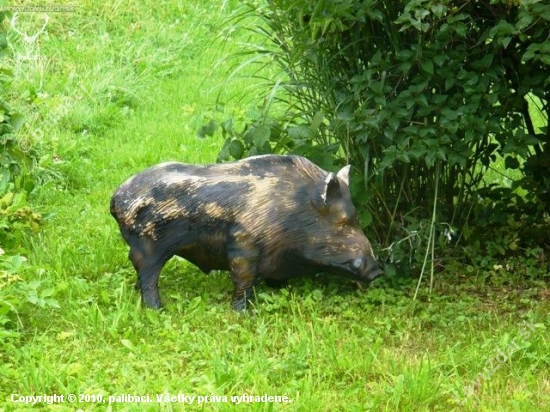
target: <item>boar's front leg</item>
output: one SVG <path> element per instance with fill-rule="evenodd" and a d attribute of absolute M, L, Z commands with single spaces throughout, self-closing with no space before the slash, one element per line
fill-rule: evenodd
<path fill-rule="evenodd" d="M 230 260 L 231 279 L 232 279 L 234 286 L 234 290 L 232 300 L 232 306 L 235 311 L 241 312 L 246 309 L 250 300 L 252 300 L 254 293 L 253 289 L 255 282 L 254 268 L 255 266 L 252 261 L 244 257 L 236 257 Z"/>
<path fill-rule="evenodd" d="M 231 273 L 231 277 L 234 287 L 232 302 L 233 309 L 240 312 L 244 311 L 247 307 L 250 300 L 252 300 L 254 292 L 253 288 L 257 278 L 258 247 L 253 236 L 241 227 L 236 227 L 230 235 L 230 241 L 227 246 L 229 269 Z"/>

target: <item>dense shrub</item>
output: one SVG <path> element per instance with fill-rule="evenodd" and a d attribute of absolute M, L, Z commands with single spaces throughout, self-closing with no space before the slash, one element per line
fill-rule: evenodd
<path fill-rule="evenodd" d="M 550 130 L 548 123 L 550 108 L 550 5 L 538 0 L 511 1 L 379 0 L 319 0 L 272 0 L 248 3 L 248 10 L 237 16 L 235 21 L 255 33 L 241 55 L 250 55 L 249 63 L 280 67 L 280 75 L 265 77 L 272 91 L 265 96 L 266 104 L 249 118 L 211 122 L 200 131 L 212 133 L 218 123 L 226 139 L 219 160 L 272 152 L 289 152 L 307 155 L 325 167 L 331 167 L 334 158 L 337 163 L 350 162 L 354 167 L 354 195 L 365 224 L 382 245 L 389 246 L 387 260 L 420 264 L 435 246 L 458 241 L 483 247 L 485 234 L 505 231 L 501 245 L 495 249 L 505 253 L 518 248 L 518 239 L 548 243 L 547 221 L 550 208 Z M 511 183 L 498 174 L 513 172 L 517 178 Z"/>

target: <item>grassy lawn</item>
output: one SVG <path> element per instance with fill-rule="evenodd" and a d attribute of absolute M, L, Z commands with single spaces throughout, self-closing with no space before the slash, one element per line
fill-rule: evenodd
<path fill-rule="evenodd" d="M 9 40 L 14 48 L 15 81 L 11 88 L 16 105 L 27 114 L 27 125 L 20 134 L 39 157 L 35 169 L 42 186 L 35 190 L 31 205 L 45 217 L 42 230 L 28 239 L 30 269 L 20 273 L 28 282 L 35 281 L 35 295 L 46 300 L 21 312 L 18 321 L 21 335 L 0 340 L 0 411 L 50 410 L 55 411 L 219 410 L 382 411 L 541 411 L 550 409 L 550 290 L 540 273 L 545 267 L 536 256 L 515 263 L 479 259 L 478 263 L 451 263 L 437 276 L 431 296 L 423 284 L 418 301 L 412 301 L 417 282 L 408 279 L 378 280 L 362 290 L 340 279 L 320 277 L 294 280 L 287 289 L 275 290 L 260 285 L 255 310 L 242 316 L 230 310 L 232 286 L 226 272 L 205 276 L 184 260 L 171 260 L 162 273 L 160 287 L 166 308 L 158 312 L 141 308 L 139 295 L 134 289 L 135 273 L 127 257 L 127 249 L 109 212 L 109 200 L 115 188 L 131 175 L 157 162 L 173 160 L 191 163 L 214 163 L 222 143 L 221 137 L 198 139 L 195 135 L 203 114 L 216 104 L 217 97 L 242 96 L 228 110 L 245 110 L 254 97 L 243 93 L 251 85 L 249 80 L 226 81 L 226 69 L 216 63 L 246 36 L 229 30 L 227 21 L 237 5 L 232 2 L 184 1 L 98 2 L 84 0 L 70 13 L 52 13 L 32 59 L 26 58 L 23 38 L 9 29 Z M 27 404 L 12 401 L 12 396 L 65 395 L 64 402 Z M 41 14 L 25 13 L 19 19 L 31 29 Z M 271 403 L 241 395 L 280 397 Z M 127 396 L 149 396 L 150 403 L 137 402 Z M 77 402 L 69 403 L 67 395 L 76 394 Z M 119 396 L 118 402 L 108 403 L 108 396 Z M 164 395 L 181 397 L 171 402 Z"/>

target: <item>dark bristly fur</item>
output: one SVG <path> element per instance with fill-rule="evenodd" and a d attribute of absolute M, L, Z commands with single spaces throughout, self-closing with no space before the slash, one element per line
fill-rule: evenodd
<path fill-rule="evenodd" d="M 164 163 L 150 168 L 129 179 L 117 189 L 111 200 L 111 213 L 118 222 L 122 235 L 130 247 L 129 257 L 136 269 L 143 300 L 150 307 L 159 308 L 158 280 L 161 269 L 174 254 L 185 258 L 206 273 L 214 269 L 229 270 L 234 284 L 233 307 L 237 310 L 245 309 L 255 283 L 263 278 L 274 286 L 291 277 L 318 272 L 330 272 L 345 275 L 358 280 L 372 280 L 381 273 L 368 240 L 360 229 L 349 193 L 348 182 L 349 165 L 342 169 L 337 175 L 324 171 L 303 157 L 267 155 L 248 158 L 234 163 L 207 165 L 191 165 L 176 163 Z"/>

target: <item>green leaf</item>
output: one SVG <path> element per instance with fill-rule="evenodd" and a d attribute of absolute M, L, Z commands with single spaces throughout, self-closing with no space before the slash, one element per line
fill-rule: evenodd
<path fill-rule="evenodd" d="M 359 215 L 359 217 L 362 227 L 364 227 L 368 226 L 372 223 L 373 219 L 373 217 L 371 213 L 367 210 L 366 209 L 362 211 L 361 211 Z"/>
<path fill-rule="evenodd" d="M 447 11 L 447 7 L 445 5 L 441 4 L 435 4 L 437 5 L 433 5 L 431 8 L 432 13 L 438 18 L 440 18 L 444 16 Z"/>
<path fill-rule="evenodd" d="M 245 148 L 242 142 L 238 140 L 232 140 L 228 147 L 228 151 L 231 156 L 236 159 L 240 159 L 244 156 Z"/>
<path fill-rule="evenodd" d="M 384 20 L 384 13 L 379 9 L 375 9 L 369 8 L 367 11 L 368 16 L 373 20 L 381 22 L 385 21 Z"/>
<path fill-rule="evenodd" d="M 188 306 L 187 309 L 189 312 L 194 310 L 197 309 L 202 301 L 202 297 L 200 296 L 196 296 L 190 301 Z"/>
<path fill-rule="evenodd" d="M 312 131 L 310 127 L 303 125 L 296 125 L 298 126 L 293 126 L 288 128 L 288 134 L 294 139 L 306 139 L 311 138 L 316 134 Z"/>
<path fill-rule="evenodd" d="M 515 157 L 510 156 L 506 156 L 505 161 L 505 168 L 514 170 L 519 168 L 520 166 L 520 164 L 517 158 Z"/>
<path fill-rule="evenodd" d="M 522 30 L 529 26 L 533 20 L 533 16 L 529 14 L 525 13 L 523 13 L 519 19 L 516 24 L 516 28 L 519 30 Z"/>
<path fill-rule="evenodd" d="M 442 67 L 444 63 L 448 60 L 448 56 L 446 55 L 438 55 L 434 57 L 433 60 L 437 66 Z"/>
<path fill-rule="evenodd" d="M 434 65 L 432 60 L 426 60 L 421 62 L 421 66 L 423 71 L 431 75 L 433 75 L 434 71 Z"/>
<path fill-rule="evenodd" d="M 0 33 L 0 50 L 1 50 L 5 49 L 8 45 L 5 35 L 2 33 Z M 1 23 L 2 19 L 0 16 L 0 21 Z"/>
<path fill-rule="evenodd" d="M 50 307 L 57 308 L 61 308 L 61 307 L 57 300 L 52 298 L 48 298 L 50 299 L 44 299 L 45 304 Z"/>
<path fill-rule="evenodd" d="M 492 64 L 494 59 L 494 55 L 491 53 L 486 53 L 482 59 L 474 61 L 471 63 L 472 67 L 479 70 L 480 69 L 489 68 Z"/>
<path fill-rule="evenodd" d="M 521 59 L 524 62 L 528 61 L 534 58 L 534 56 L 540 52 L 540 45 L 535 43 L 528 45 L 526 52 L 523 55 Z"/>
<path fill-rule="evenodd" d="M 222 129 L 222 132 L 225 133 L 224 136 L 229 135 L 233 135 L 235 134 L 234 123 L 234 119 L 230 119 L 232 118 L 222 121 L 220 125 Z"/>
<path fill-rule="evenodd" d="M 10 122 L 12 126 L 14 131 L 15 131 L 19 130 L 22 125 L 24 124 L 25 118 L 22 114 L 18 113 L 14 113 L 10 118 Z"/>
<path fill-rule="evenodd" d="M 334 18 L 327 18 L 324 23 L 322 31 L 322 35 L 326 35 L 325 34 L 329 28 L 332 23 L 334 22 Z"/>
<path fill-rule="evenodd" d="M 212 120 L 210 120 L 207 124 L 202 126 L 198 131 L 197 133 L 197 137 L 202 138 L 208 136 L 212 137 L 216 131 L 218 127 L 218 123 Z"/>
<path fill-rule="evenodd" d="M 435 163 L 435 160 L 436 152 L 432 150 L 427 153 L 424 159 L 426 164 L 428 167 L 432 167 Z"/>
<path fill-rule="evenodd" d="M 324 119 L 324 113 L 321 111 L 319 111 L 315 113 L 315 114 L 310 127 L 312 131 L 317 131 L 319 128 Z"/>
<path fill-rule="evenodd" d="M 490 35 L 492 36 L 496 36 L 500 35 L 505 36 L 511 35 L 516 33 L 516 28 L 510 23 L 505 20 L 501 20 L 499 23 L 490 30 Z"/>
<path fill-rule="evenodd" d="M 40 296 L 43 298 L 53 296 L 55 292 L 55 290 L 51 288 L 49 288 L 41 291 Z"/>
<path fill-rule="evenodd" d="M 511 36 L 507 36 L 498 39 L 498 43 L 504 47 L 506 49 L 511 41 L 512 39 L 512 37 Z"/>
<path fill-rule="evenodd" d="M 420 94 L 415 100 L 416 103 L 422 106 L 427 107 L 428 107 L 428 102 L 426 97 L 424 94 Z"/>
<path fill-rule="evenodd" d="M 122 345 L 131 351 L 135 350 L 134 349 L 134 346 L 130 340 L 126 339 L 121 339 L 121 341 L 120 341 Z"/>
<path fill-rule="evenodd" d="M 453 27 L 455 31 L 460 37 L 465 38 L 467 35 L 468 30 L 468 26 L 465 24 L 460 22 L 453 25 Z"/>
<path fill-rule="evenodd" d="M 409 71 L 412 65 L 411 62 L 407 61 L 405 62 L 404 62 L 399 65 L 399 69 L 403 74 L 407 74 Z"/>
<path fill-rule="evenodd" d="M 229 151 L 229 147 L 231 143 L 231 138 L 227 138 L 222 146 L 218 155 L 217 162 L 223 162 L 229 160 L 230 156 Z"/>
<path fill-rule="evenodd" d="M 271 135 L 271 128 L 267 125 L 263 124 L 256 128 L 251 132 L 252 139 L 255 146 L 260 147 L 262 147 L 269 139 Z"/>

